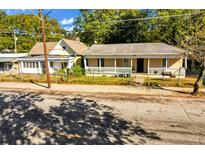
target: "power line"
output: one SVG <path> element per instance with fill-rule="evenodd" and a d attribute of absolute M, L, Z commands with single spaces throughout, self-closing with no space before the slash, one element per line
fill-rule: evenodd
<path fill-rule="evenodd" d="M 130 19 L 119 20 L 107 21 L 103 21 L 98 23 L 114 23 L 119 22 L 134 21 L 140 21 L 144 20 L 159 19 L 166 18 L 175 17 L 188 16 L 200 14 L 205 13 L 205 11 L 201 11 L 201 12 L 190 13 L 182 14 L 168 15 L 163 16 L 149 17 L 138 18 Z M 92 23 L 93 22 L 94 24 L 95 21 L 89 22 L 87 23 Z"/>
<path fill-rule="evenodd" d="M 112 23 L 117 22 L 117 23 L 121 22 L 132 21 L 144 21 L 154 19 L 161 19 L 171 17 L 176 17 L 185 16 L 189 16 L 199 14 L 205 13 L 205 11 L 201 12 L 198 12 L 194 13 L 184 14 L 172 15 L 166 16 L 150 17 L 142 18 L 132 19 L 118 20 L 112 21 L 108 21 L 108 23 Z M 139 24 L 134 24 L 130 25 L 122 26 L 116 25 L 118 26 L 114 25 L 112 25 L 116 28 L 120 30 L 121 29 L 129 28 L 130 27 L 134 27 L 138 25 Z M 110 29 L 110 27 L 106 27 L 96 28 L 95 26 L 95 28 L 90 31 L 90 32 L 94 32 L 96 31 Z M 160 25 L 160 27 L 165 26 L 167 25 Z M 86 31 L 85 31 L 83 32 L 90 33 Z M 104 22 L 100 22 L 98 23 L 102 23 Z M 93 22 L 88 22 L 91 23 Z M 104 23 L 106 23 L 105 21 Z"/>

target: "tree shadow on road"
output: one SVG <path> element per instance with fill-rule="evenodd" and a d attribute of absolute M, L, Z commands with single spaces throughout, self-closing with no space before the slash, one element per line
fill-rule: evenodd
<path fill-rule="evenodd" d="M 34 102 L 46 103 L 42 97 L 34 93 L 8 94 L 0 93 L 0 144 L 129 144 L 137 144 L 130 138 L 135 137 L 153 140 L 160 140 L 160 137 L 156 133 L 147 131 L 140 126 L 137 126 L 126 120 L 121 118 L 115 113 L 113 108 L 103 105 L 98 104 L 92 100 L 84 99 L 79 97 L 69 98 L 62 98 L 58 100 L 60 104 L 59 106 L 52 106 L 48 112 L 46 112 L 37 106 Z"/>
<path fill-rule="evenodd" d="M 191 94 L 191 93 L 186 91 L 180 90 L 180 88 L 179 86 L 179 90 L 171 89 L 165 87 L 159 86 L 150 86 L 150 88 L 155 89 L 160 89 L 161 90 L 173 92 L 183 94 Z"/>

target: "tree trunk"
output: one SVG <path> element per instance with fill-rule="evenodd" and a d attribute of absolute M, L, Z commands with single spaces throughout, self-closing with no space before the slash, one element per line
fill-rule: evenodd
<path fill-rule="evenodd" d="M 205 72 L 205 68 L 204 63 L 200 70 L 198 77 L 194 85 L 194 89 L 192 94 L 196 96 L 197 95 L 199 94 L 199 90 L 201 82 L 203 78 Z"/>

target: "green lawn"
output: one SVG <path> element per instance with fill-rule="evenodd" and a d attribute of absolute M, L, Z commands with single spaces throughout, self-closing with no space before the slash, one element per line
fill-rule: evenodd
<path fill-rule="evenodd" d="M 130 78 L 118 77 L 114 77 L 96 76 L 97 77 L 89 76 L 80 76 L 82 77 L 70 76 L 66 77 L 62 76 L 55 76 L 51 75 L 51 82 L 54 83 L 74 84 L 86 84 L 105 85 L 129 85 L 130 83 Z M 9 81 L 18 82 L 29 82 L 33 81 L 34 82 L 45 83 L 46 81 L 46 76 L 44 75 L 27 75 L 23 74 L 25 75 L 13 75 L 12 77 L 8 75 L 0 75 L 0 82 L 11 82 Z"/>
<path fill-rule="evenodd" d="M 179 83 L 177 78 L 163 78 L 165 79 L 159 78 L 146 78 L 144 81 L 144 85 L 149 86 L 147 85 L 154 86 L 160 86 L 175 87 L 193 87 L 194 84 L 196 80 L 196 78 L 192 78 L 188 77 L 190 78 L 186 77 L 188 78 L 180 79 L 180 81 Z"/>

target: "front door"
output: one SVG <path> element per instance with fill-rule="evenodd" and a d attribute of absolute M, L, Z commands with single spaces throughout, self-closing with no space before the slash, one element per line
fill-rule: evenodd
<path fill-rule="evenodd" d="M 137 72 L 140 73 L 144 72 L 144 59 L 139 58 L 141 59 L 137 59 Z"/>

